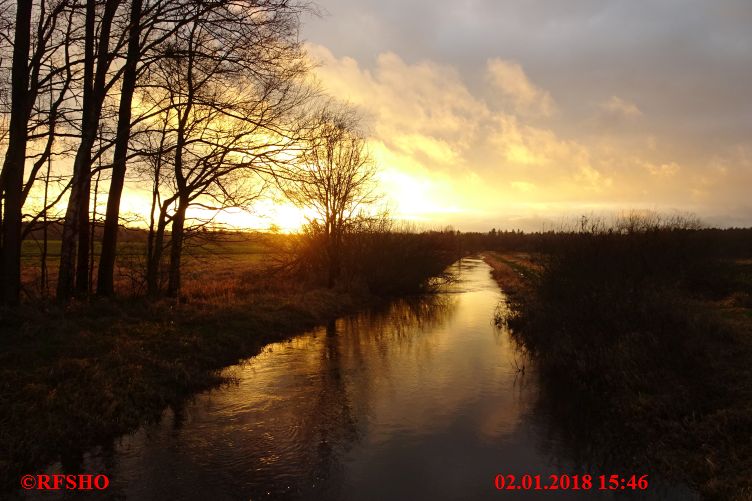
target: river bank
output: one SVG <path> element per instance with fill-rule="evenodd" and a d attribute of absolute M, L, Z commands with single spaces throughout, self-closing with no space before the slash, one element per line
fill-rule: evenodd
<path fill-rule="evenodd" d="M 606 464 L 613 459 L 613 450 L 621 450 L 620 468 L 656 472 L 692 486 L 706 499 L 750 499 L 752 495 L 752 447 L 747 430 L 752 429 L 752 373 L 749 362 L 752 358 L 752 312 L 749 301 L 751 263 L 743 259 L 700 259 L 682 263 L 668 263 L 676 256 L 662 256 L 650 242 L 652 262 L 641 258 L 644 242 L 615 245 L 604 239 L 576 245 L 557 256 L 488 253 L 484 256 L 501 288 L 509 294 L 512 313 L 502 320 L 512 328 L 512 334 L 539 367 L 542 391 L 558 403 L 551 405 L 560 422 L 588 420 L 591 424 L 589 445 Z M 657 271 L 639 269 L 645 261 Z M 583 407 L 593 416 L 581 416 Z"/>
<path fill-rule="evenodd" d="M 522 374 L 515 368 L 520 356 L 507 330 L 494 327 L 492 320 L 495 307 L 503 297 L 485 262 L 467 257 L 448 268 L 453 280 L 432 294 L 397 298 L 378 308 L 343 317 L 291 339 L 266 346 L 261 353 L 223 371 L 233 382 L 198 393 L 180 407 L 168 409 L 158 422 L 149 423 L 103 447 L 90 449 L 76 466 L 51 464 L 50 473 L 81 471 L 107 475 L 111 482 L 106 495 L 115 499 L 317 499 L 336 500 L 431 499 L 435 500 L 498 499 L 496 475 L 540 475 L 542 479 L 585 473 L 593 476 L 592 493 L 570 485 L 554 497 L 592 495 L 604 500 L 622 499 L 624 493 L 600 491 L 594 475 L 616 473 L 591 469 L 573 457 L 574 444 L 553 435 L 561 424 L 540 402 L 540 388 L 532 370 Z M 640 500 L 695 500 L 685 488 L 651 476 L 649 492 L 634 488 Z M 524 500 L 542 492 L 516 492 Z M 590 428 L 580 420 L 582 433 Z"/>
<path fill-rule="evenodd" d="M 52 461 L 75 462 L 82 452 L 132 430 L 143 423 L 158 419 L 166 407 L 177 406 L 196 392 L 223 383 L 218 370 L 258 353 L 262 347 L 383 301 L 365 293 L 283 286 L 279 285 L 244 296 L 182 303 L 169 301 L 125 300 L 99 300 L 71 305 L 64 309 L 54 305 L 26 307 L 3 315 L 4 321 L 0 331 L 0 452 L 0 478 L 2 490 L 16 489 L 20 474 L 32 473 Z"/>
<path fill-rule="evenodd" d="M 121 264 L 117 289 L 122 295 L 116 299 L 90 298 L 63 305 L 50 300 L 56 276 L 40 288 L 40 267 L 34 255 L 27 256 L 24 280 L 25 299 L 21 306 L 0 310 L 0 492 L 17 489 L 20 474 L 33 473 L 58 459 L 73 472 L 84 451 L 109 442 L 143 424 L 159 419 L 166 407 L 177 408 L 199 391 L 222 384 L 221 369 L 257 354 L 266 345 L 327 324 L 344 315 L 376 307 L 398 296 L 429 291 L 433 282 L 455 258 L 451 252 L 440 251 L 443 234 L 415 234 L 385 232 L 358 236 L 366 248 L 348 254 L 335 288 L 323 288 L 316 254 L 306 254 L 296 247 L 300 236 L 243 235 L 197 249 L 184 264 L 180 298 L 172 299 L 146 296 L 138 252 Z"/>

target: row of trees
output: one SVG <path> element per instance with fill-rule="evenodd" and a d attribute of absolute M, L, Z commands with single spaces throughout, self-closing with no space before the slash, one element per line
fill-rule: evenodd
<path fill-rule="evenodd" d="M 296 203 L 317 209 L 326 236 L 330 285 L 336 279 L 339 248 L 346 221 L 362 203 L 368 202 L 373 171 L 355 115 L 344 107 L 324 103 L 308 77 L 310 67 L 298 36 L 301 16 L 312 11 L 311 5 L 291 0 L 0 0 L 0 66 L 11 79 L 0 82 L 0 97 L 3 108 L 0 136 L 5 153 L 1 177 L 0 285 L 3 304 L 18 303 L 21 289 L 21 243 L 35 225 L 48 223 L 48 212 L 64 206 L 56 297 L 62 301 L 92 292 L 93 248 L 92 220 L 101 176 L 109 178 L 95 293 L 112 296 L 123 191 L 129 176 L 151 186 L 146 276 L 150 294 L 160 294 L 159 270 L 169 254 L 168 294 L 174 296 L 180 291 L 180 264 L 189 207 L 200 206 L 212 213 L 227 207 L 249 207 L 268 185 L 274 185 Z M 41 204 L 29 204 L 30 194 L 43 192 Z"/>

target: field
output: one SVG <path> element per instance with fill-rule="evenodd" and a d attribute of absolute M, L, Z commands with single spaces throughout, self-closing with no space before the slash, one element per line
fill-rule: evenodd
<path fill-rule="evenodd" d="M 225 237 L 221 240 L 192 240 L 186 245 L 183 257 L 183 296 L 196 297 L 226 296 L 241 285 L 247 274 L 268 269 L 282 260 L 291 236 L 285 235 L 250 234 Z M 23 243 L 22 256 L 22 281 L 24 294 L 33 299 L 37 299 L 54 296 L 57 269 L 59 264 L 60 240 L 49 240 L 47 257 L 48 283 L 41 289 L 41 261 L 42 249 L 41 242 L 26 239 Z M 145 293 L 146 245 L 145 237 L 122 242 L 118 244 L 118 258 L 115 276 L 117 294 L 134 298 Z M 100 247 L 99 242 L 95 242 L 94 255 L 99 255 Z M 94 260 L 93 267 L 95 277 L 98 262 Z"/>

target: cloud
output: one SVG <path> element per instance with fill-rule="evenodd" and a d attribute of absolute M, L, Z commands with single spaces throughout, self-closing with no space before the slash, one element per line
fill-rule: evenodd
<path fill-rule="evenodd" d="M 616 96 L 612 96 L 610 99 L 600 105 L 600 109 L 605 113 L 612 116 L 625 118 L 628 119 L 639 117 L 643 115 L 642 111 L 634 104 Z"/>
<path fill-rule="evenodd" d="M 732 191 L 741 164 L 749 161 L 749 149 L 732 149 L 728 155 L 717 157 L 713 171 L 707 158 L 689 156 L 662 136 L 645 127 L 595 128 L 591 136 L 578 135 L 570 117 L 556 111 L 549 92 L 532 84 L 520 65 L 495 59 L 479 71 L 481 87 L 470 85 L 473 75 L 464 74 L 452 65 L 426 60 L 409 62 L 395 52 L 381 53 L 369 66 L 347 57 L 337 57 L 326 47 L 311 44 L 308 51 L 320 64 L 316 74 L 328 93 L 359 106 L 369 118 L 372 151 L 382 172 L 382 188 L 389 194 L 394 216 L 453 225 L 464 229 L 470 220 L 476 229 L 485 221 L 498 223 L 499 214 L 514 215 L 519 220 L 538 220 L 548 212 L 556 215 L 629 208 L 674 209 L 700 212 L 722 198 L 719 193 Z M 635 121 L 643 114 L 636 104 L 612 94 L 598 108 L 614 120 Z M 489 80 L 489 67 L 502 79 Z"/>
<path fill-rule="evenodd" d="M 651 164 L 649 163 L 645 164 L 645 167 L 651 175 L 661 178 L 669 178 L 673 177 L 677 175 L 681 169 L 679 165 L 675 162 L 671 162 L 658 165 Z"/>
<path fill-rule="evenodd" d="M 519 191 L 527 193 L 535 190 L 536 188 L 535 184 L 525 181 L 513 181 L 509 184 L 515 189 Z"/>
<path fill-rule="evenodd" d="M 501 97 L 512 106 L 513 111 L 520 114 L 527 114 L 549 116 L 553 114 L 555 109 L 554 102 L 549 93 L 535 86 L 529 79 L 519 64 L 515 62 L 495 58 L 487 61 L 486 68 L 489 80 L 495 90 L 501 93 Z"/>
<path fill-rule="evenodd" d="M 748 83 L 752 78 L 752 4 L 749 0 L 634 2 L 614 0 L 532 0 L 527 2 L 420 0 L 405 2 L 323 0 L 332 16 L 308 21 L 302 34 L 327 52 L 326 84 L 338 88 L 334 95 L 356 98 L 374 114 L 374 132 L 399 169 L 444 180 L 427 188 L 425 197 L 451 197 L 451 207 L 472 209 L 485 204 L 488 212 L 506 210 L 524 220 L 531 210 L 569 211 L 580 207 L 609 204 L 621 207 L 673 208 L 732 215 L 752 223 L 748 191 L 752 168 L 736 150 L 747 147 L 752 136 L 752 108 Z M 534 183 L 537 189 L 525 193 L 512 187 L 513 180 Z M 473 171 L 484 181 L 473 185 L 465 179 Z M 577 192 L 578 183 L 589 187 Z"/>

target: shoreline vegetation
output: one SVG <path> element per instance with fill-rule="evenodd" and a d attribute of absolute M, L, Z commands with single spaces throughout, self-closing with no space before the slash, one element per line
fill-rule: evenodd
<path fill-rule="evenodd" d="M 581 452 L 583 465 L 652 474 L 688 485 L 707 499 L 750 499 L 752 495 L 752 443 L 748 432 L 752 427 L 752 264 L 750 234 L 701 229 L 682 224 L 639 221 L 635 228 L 599 226 L 543 237 L 524 252 L 505 250 L 483 253 L 509 303 L 497 313 L 497 323 L 508 325 L 521 350 L 533 361 L 541 382 L 541 405 L 547 405 L 553 431 L 566 449 Z"/>
<path fill-rule="evenodd" d="M 213 250 L 186 264 L 186 282 L 181 297 L 155 299 L 132 291 L 131 297 L 90 299 L 66 304 L 30 301 L 12 309 L 0 310 L 0 439 L 0 492 L 15 491 L 20 474 L 35 472 L 59 459 L 66 470 L 76 471 L 85 451 L 113 441 L 143 424 L 158 420 L 167 407 L 179 407 L 196 393 L 224 383 L 220 370 L 259 353 L 269 343 L 285 340 L 340 317 L 375 307 L 396 296 L 430 292 L 430 279 L 440 274 L 455 258 L 452 232 L 415 233 L 381 232 L 377 235 L 362 234 L 344 240 L 342 275 L 335 287 L 323 287 L 307 252 L 313 244 L 300 236 L 276 236 L 271 240 L 288 244 L 288 255 L 268 242 L 220 243 Z"/>

